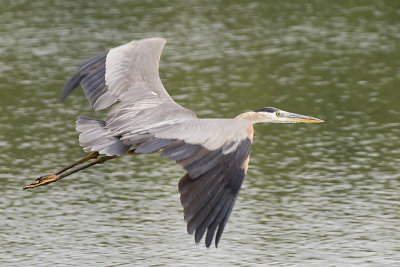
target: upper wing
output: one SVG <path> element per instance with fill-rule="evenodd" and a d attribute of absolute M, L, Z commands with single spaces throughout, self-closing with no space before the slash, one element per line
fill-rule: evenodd
<path fill-rule="evenodd" d="M 167 104 L 171 107 L 184 110 L 180 105 L 176 104 L 166 91 L 159 77 L 159 62 L 162 51 L 166 41 L 162 38 L 150 38 L 137 41 L 132 41 L 126 44 L 113 48 L 106 52 L 92 58 L 82 64 L 78 73 L 73 76 L 65 86 L 62 99 L 64 99 L 80 84 L 84 91 L 85 95 L 94 110 L 100 110 L 109 107 L 118 100 L 122 102 L 140 102 L 144 105 L 149 102 L 153 103 L 157 102 Z M 192 118 L 195 113 L 191 113 Z"/>
<path fill-rule="evenodd" d="M 205 243 L 209 248 L 218 227 L 215 239 L 215 245 L 217 246 L 232 209 L 246 173 L 251 146 L 252 136 L 252 126 L 249 121 L 237 119 L 195 119 L 174 122 L 127 133 L 121 139 L 126 144 L 137 146 L 135 153 L 150 153 L 162 149 L 162 154 L 174 160 L 189 172 L 180 180 L 179 187 L 188 233 L 192 234 L 195 230 L 195 241 L 199 242 L 206 231 Z"/>
<path fill-rule="evenodd" d="M 112 106 L 109 110 L 106 121 L 100 121 L 84 117 L 80 117 L 77 121 L 77 130 L 81 133 L 79 138 L 81 146 L 87 151 L 95 151 L 109 155 L 122 155 L 129 149 L 129 145 L 124 145 L 120 139 L 121 136 L 128 132 L 181 119 L 191 119 L 196 118 L 195 113 L 175 103 L 165 89 L 159 77 L 159 60 L 166 40 L 158 37 L 131 42 L 121 46 L 113 48 L 106 52 L 90 59 L 81 65 L 79 72 L 72 77 L 64 88 L 63 100 L 80 84 L 88 101 L 95 110 L 100 110 Z M 112 105 L 118 100 L 118 104 Z"/>

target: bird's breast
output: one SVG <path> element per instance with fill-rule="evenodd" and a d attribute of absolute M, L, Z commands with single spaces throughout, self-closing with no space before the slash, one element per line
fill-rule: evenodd
<path fill-rule="evenodd" d="M 246 129 L 246 133 L 252 144 L 253 140 L 254 133 L 254 129 L 251 123 L 250 126 Z M 243 163 L 242 166 L 242 170 L 243 168 L 246 175 L 248 169 L 250 158 L 250 153 L 249 155 Z"/>
<path fill-rule="evenodd" d="M 246 133 L 247 135 L 251 141 L 252 142 L 253 142 L 254 130 L 253 126 L 251 123 L 250 126 L 246 129 Z"/>

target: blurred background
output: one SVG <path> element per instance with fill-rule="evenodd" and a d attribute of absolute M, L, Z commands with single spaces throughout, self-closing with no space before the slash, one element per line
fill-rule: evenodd
<path fill-rule="evenodd" d="M 400 23 L 400 2 L 396 0 L 336 1 L 179 1 L 171 0 L 127 1 L 3 0 L 0 12 L 0 221 L 0 266 L 113 266 L 136 265 L 184 266 L 189 265 L 226 266 L 394 266 L 400 262 Z M 218 249 L 206 249 L 203 242 L 195 244 L 192 236 L 187 235 L 176 185 L 185 171 L 159 154 L 133 156 L 111 161 L 47 186 L 24 192 L 20 188 L 38 177 L 65 165 L 85 155 L 78 143 L 75 121 L 79 114 L 100 118 L 105 117 L 105 112 L 92 112 L 80 88 L 63 103 L 59 101 L 62 88 L 83 61 L 104 51 L 132 40 L 156 36 L 168 39 L 160 64 L 161 80 L 177 103 L 196 112 L 199 117 L 233 117 L 244 111 L 270 106 L 323 119 L 326 123 L 319 125 L 256 125 L 249 171 Z"/>

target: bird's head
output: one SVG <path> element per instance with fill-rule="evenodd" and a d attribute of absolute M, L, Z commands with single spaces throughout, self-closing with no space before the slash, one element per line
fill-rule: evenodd
<path fill-rule="evenodd" d="M 240 114 L 235 118 L 250 120 L 253 124 L 262 122 L 283 123 L 297 123 L 301 122 L 310 123 L 320 123 L 325 121 L 320 119 L 308 116 L 292 113 L 285 111 L 272 107 L 265 107 L 253 111 Z"/>
<path fill-rule="evenodd" d="M 256 122 L 261 122 L 284 123 L 297 123 L 301 122 L 310 123 L 319 123 L 324 122 L 323 120 L 316 118 L 308 116 L 293 113 L 285 111 L 272 107 L 263 107 L 265 108 L 261 108 L 254 111 L 255 114 L 254 114 L 258 121 Z"/>

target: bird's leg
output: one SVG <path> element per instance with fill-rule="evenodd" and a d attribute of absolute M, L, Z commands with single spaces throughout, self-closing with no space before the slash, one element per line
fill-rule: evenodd
<path fill-rule="evenodd" d="M 130 154 L 134 154 L 135 150 L 136 149 L 132 149 L 125 154 L 120 156 L 107 156 L 99 157 L 99 152 L 94 152 L 83 158 L 79 160 L 74 163 L 54 172 L 40 177 L 36 180 L 27 186 L 23 187 L 23 190 L 33 188 L 50 183 L 55 182 L 65 177 L 97 164 L 101 164 L 111 159 L 120 157 L 126 155 Z M 83 163 L 90 160 L 95 159 L 94 161 L 81 165 Z M 71 168 L 78 166 L 77 168 L 73 169 Z"/>
<path fill-rule="evenodd" d="M 67 166 L 52 173 L 52 174 L 57 175 L 62 173 L 68 170 L 85 162 L 92 159 L 97 158 L 98 158 L 99 154 L 98 152 L 93 152 L 79 160 Z"/>
<path fill-rule="evenodd" d="M 109 160 L 119 156 L 111 156 L 97 157 L 99 156 L 98 152 L 94 152 L 83 158 L 61 169 L 49 174 L 40 177 L 32 183 L 24 187 L 23 186 L 23 190 L 33 188 L 50 183 L 55 182 L 61 179 L 74 173 L 82 170 L 97 164 L 101 164 Z M 89 163 L 83 165 L 77 168 L 67 171 L 68 170 L 85 162 L 92 159 L 96 159 Z"/>

